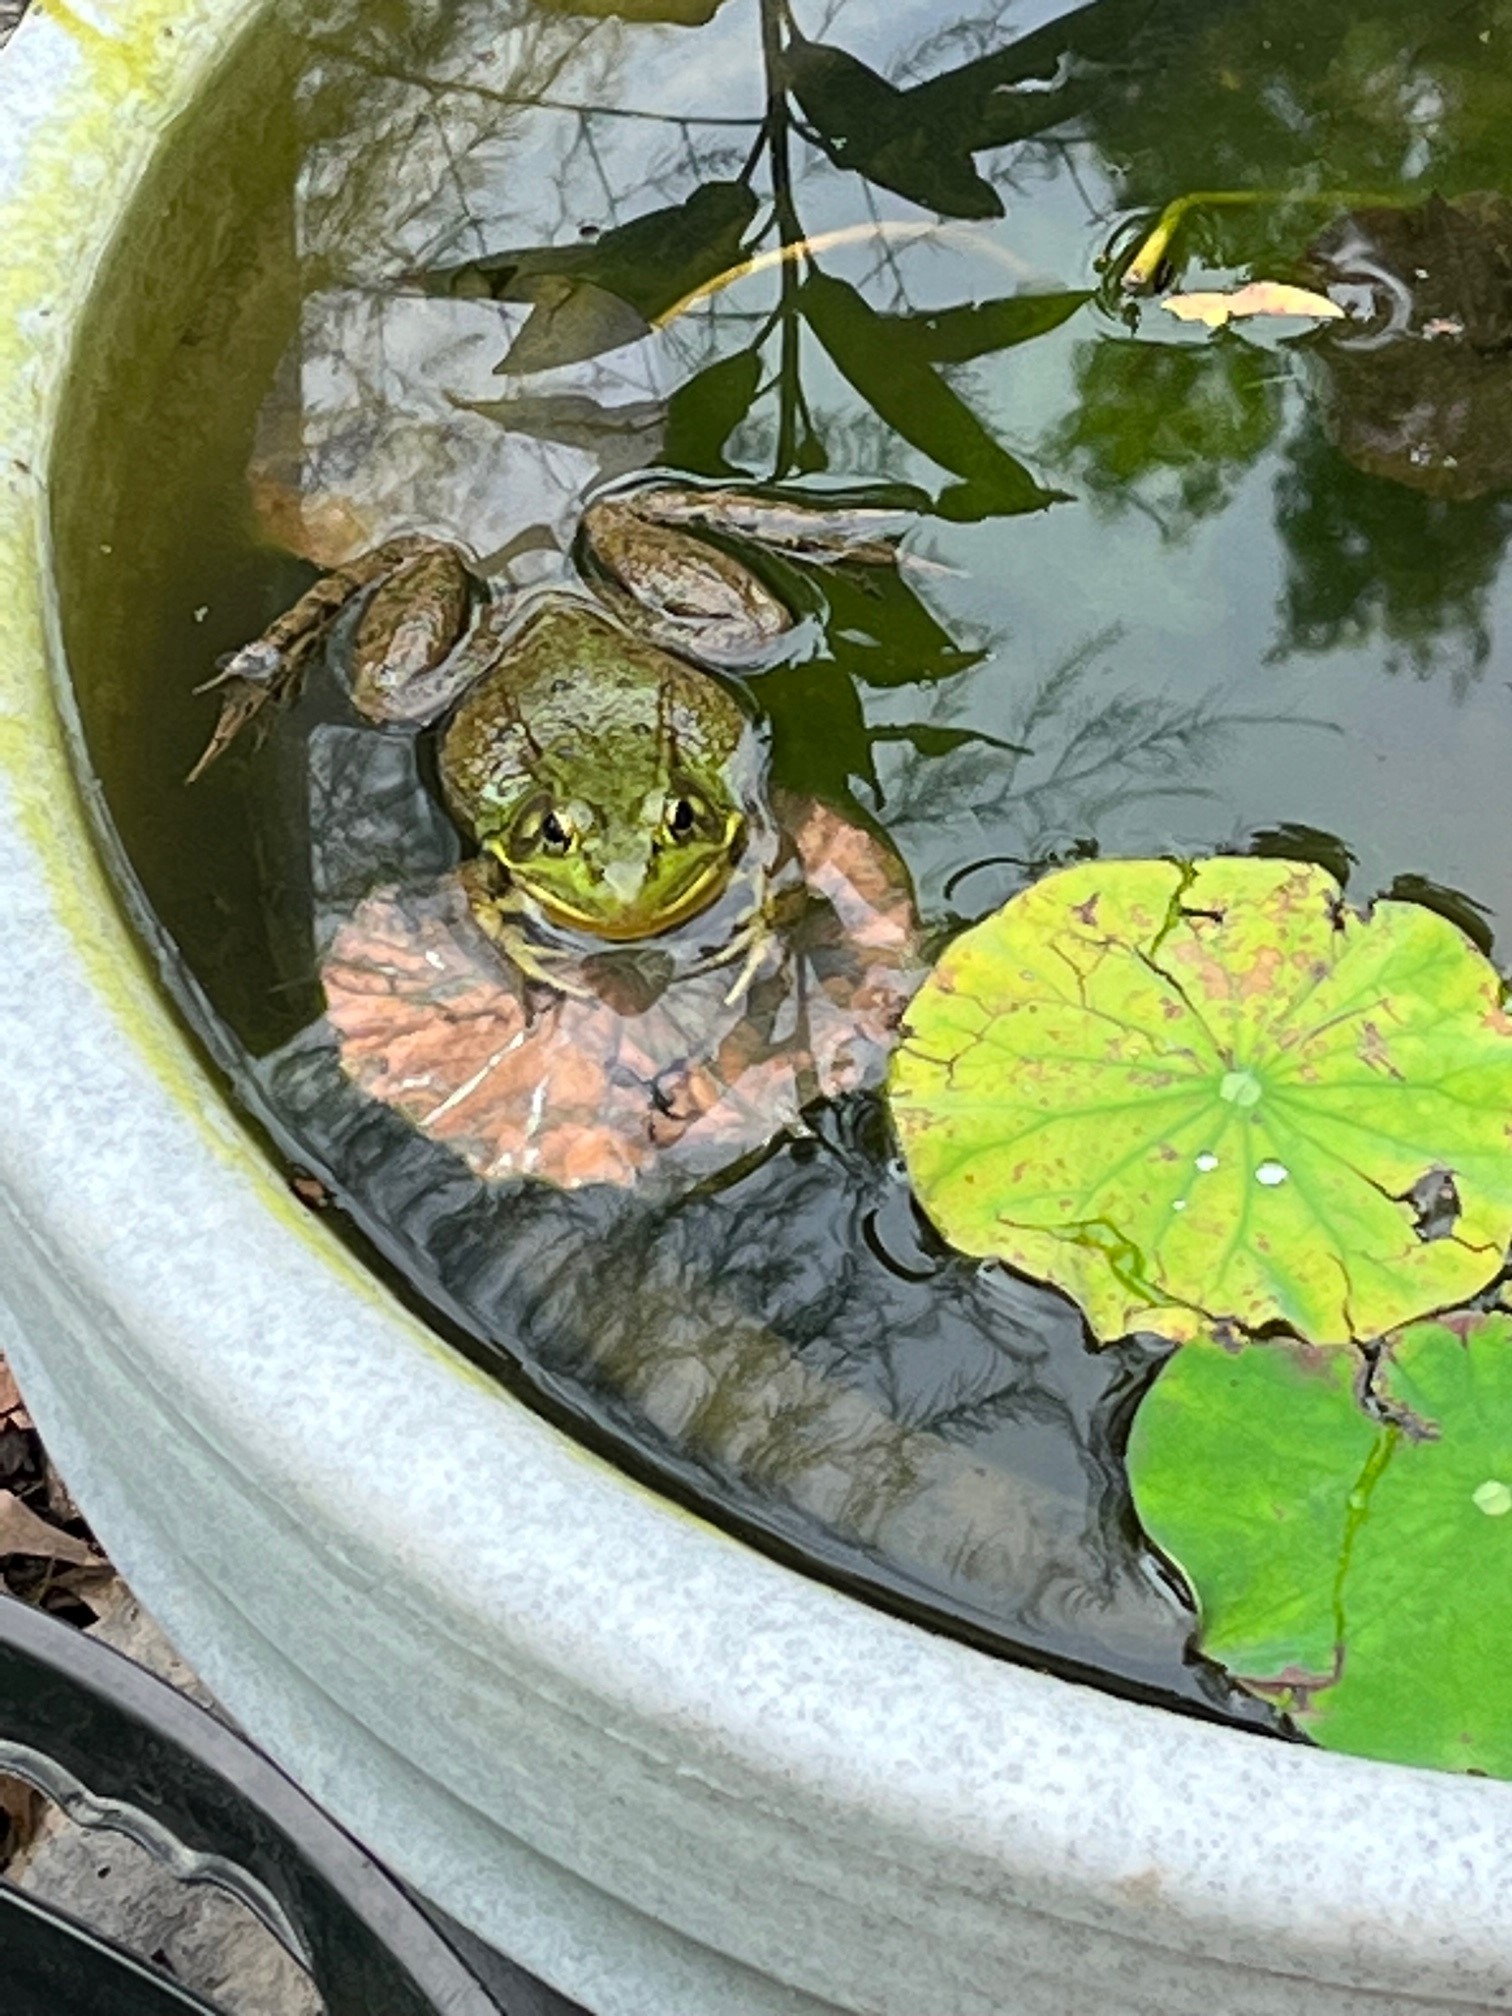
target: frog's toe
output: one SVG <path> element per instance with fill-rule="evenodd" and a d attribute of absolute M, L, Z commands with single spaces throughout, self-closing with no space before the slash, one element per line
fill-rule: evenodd
<path fill-rule="evenodd" d="M 193 689 L 197 695 L 228 686 L 245 685 L 272 689 L 285 669 L 285 654 L 265 638 L 259 639 L 221 658 L 213 676 Z"/>
<path fill-rule="evenodd" d="M 185 780 L 193 784 L 224 752 L 269 702 L 279 700 L 298 674 L 298 664 L 291 662 L 291 654 L 280 650 L 264 639 L 259 639 L 224 658 L 213 677 L 194 689 L 197 695 L 214 691 L 220 694 L 220 713 L 206 746 Z"/>

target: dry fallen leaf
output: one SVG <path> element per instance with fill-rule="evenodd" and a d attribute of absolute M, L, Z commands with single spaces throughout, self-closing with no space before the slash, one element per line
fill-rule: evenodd
<path fill-rule="evenodd" d="M 0 1774 L 0 1870 L 8 1874 L 15 1857 L 25 1851 L 35 1838 L 47 1806 L 44 1796 L 24 1781 L 6 1774 Z"/>
<path fill-rule="evenodd" d="M 22 1430 L 29 1430 L 33 1424 L 29 1412 L 26 1408 L 13 1373 L 4 1358 L 0 1356 L 0 1426 L 7 1426 Z"/>
<path fill-rule="evenodd" d="M 42 1519 L 11 1491 L 0 1491 L 0 1559 L 19 1554 L 90 1569 L 103 1569 L 106 1565 L 88 1544 Z"/>
<path fill-rule="evenodd" d="M 1301 287 L 1270 281 L 1255 281 L 1233 290 L 1199 291 L 1165 297 L 1160 305 L 1182 321 L 1198 322 L 1215 329 L 1234 319 L 1254 317 L 1301 317 L 1332 320 L 1344 318 L 1345 310 L 1326 296 Z"/>

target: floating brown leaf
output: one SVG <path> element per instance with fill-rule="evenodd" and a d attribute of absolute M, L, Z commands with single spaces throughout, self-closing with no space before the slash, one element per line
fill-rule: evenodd
<path fill-rule="evenodd" d="M 1160 305 L 1182 321 L 1199 322 L 1210 328 L 1220 328 L 1232 320 L 1256 317 L 1342 319 L 1346 311 L 1325 295 L 1300 287 L 1272 281 L 1254 281 L 1235 289 L 1191 292 L 1164 297 Z"/>

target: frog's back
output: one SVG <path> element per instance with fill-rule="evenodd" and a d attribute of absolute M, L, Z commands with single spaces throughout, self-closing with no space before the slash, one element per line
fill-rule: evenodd
<path fill-rule="evenodd" d="M 546 606 L 513 638 L 460 706 L 444 738 L 443 771 L 448 792 L 469 816 L 485 803 L 503 807 L 538 788 L 612 779 L 617 795 L 664 781 L 670 761 L 682 760 L 700 770 L 719 767 L 734 753 L 746 726 L 738 704 L 717 681 L 582 604 L 563 603 Z"/>

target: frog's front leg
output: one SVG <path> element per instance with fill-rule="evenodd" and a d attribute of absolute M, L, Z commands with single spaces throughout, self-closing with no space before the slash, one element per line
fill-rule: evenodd
<path fill-rule="evenodd" d="M 522 897 L 487 857 L 465 863 L 459 871 L 471 913 L 480 928 L 526 979 L 537 981 L 556 992 L 579 999 L 594 999 L 590 989 L 551 967 L 574 956 L 568 949 L 539 944 L 517 921 L 526 910 Z"/>
<path fill-rule="evenodd" d="M 692 972 L 712 972 L 740 961 L 740 969 L 724 998 L 724 1005 L 734 1007 L 743 1001 L 779 934 L 774 895 L 770 875 L 764 868 L 756 871 L 752 907 L 738 921 L 727 943 L 698 962 Z"/>
<path fill-rule="evenodd" d="M 234 653 L 199 691 L 221 693 L 221 710 L 213 734 L 188 779 L 194 782 L 269 703 L 281 704 L 298 694 L 309 659 L 356 596 L 373 591 L 355 635 L 350 685 L 353 702 L 369 719 L 426 721 L 437 716 L 461 688 L 446 673 L 469 624 L 477 588 L 458 548 L 420 534 L 395 538 L 322 577 L 257 639 Z"/>

